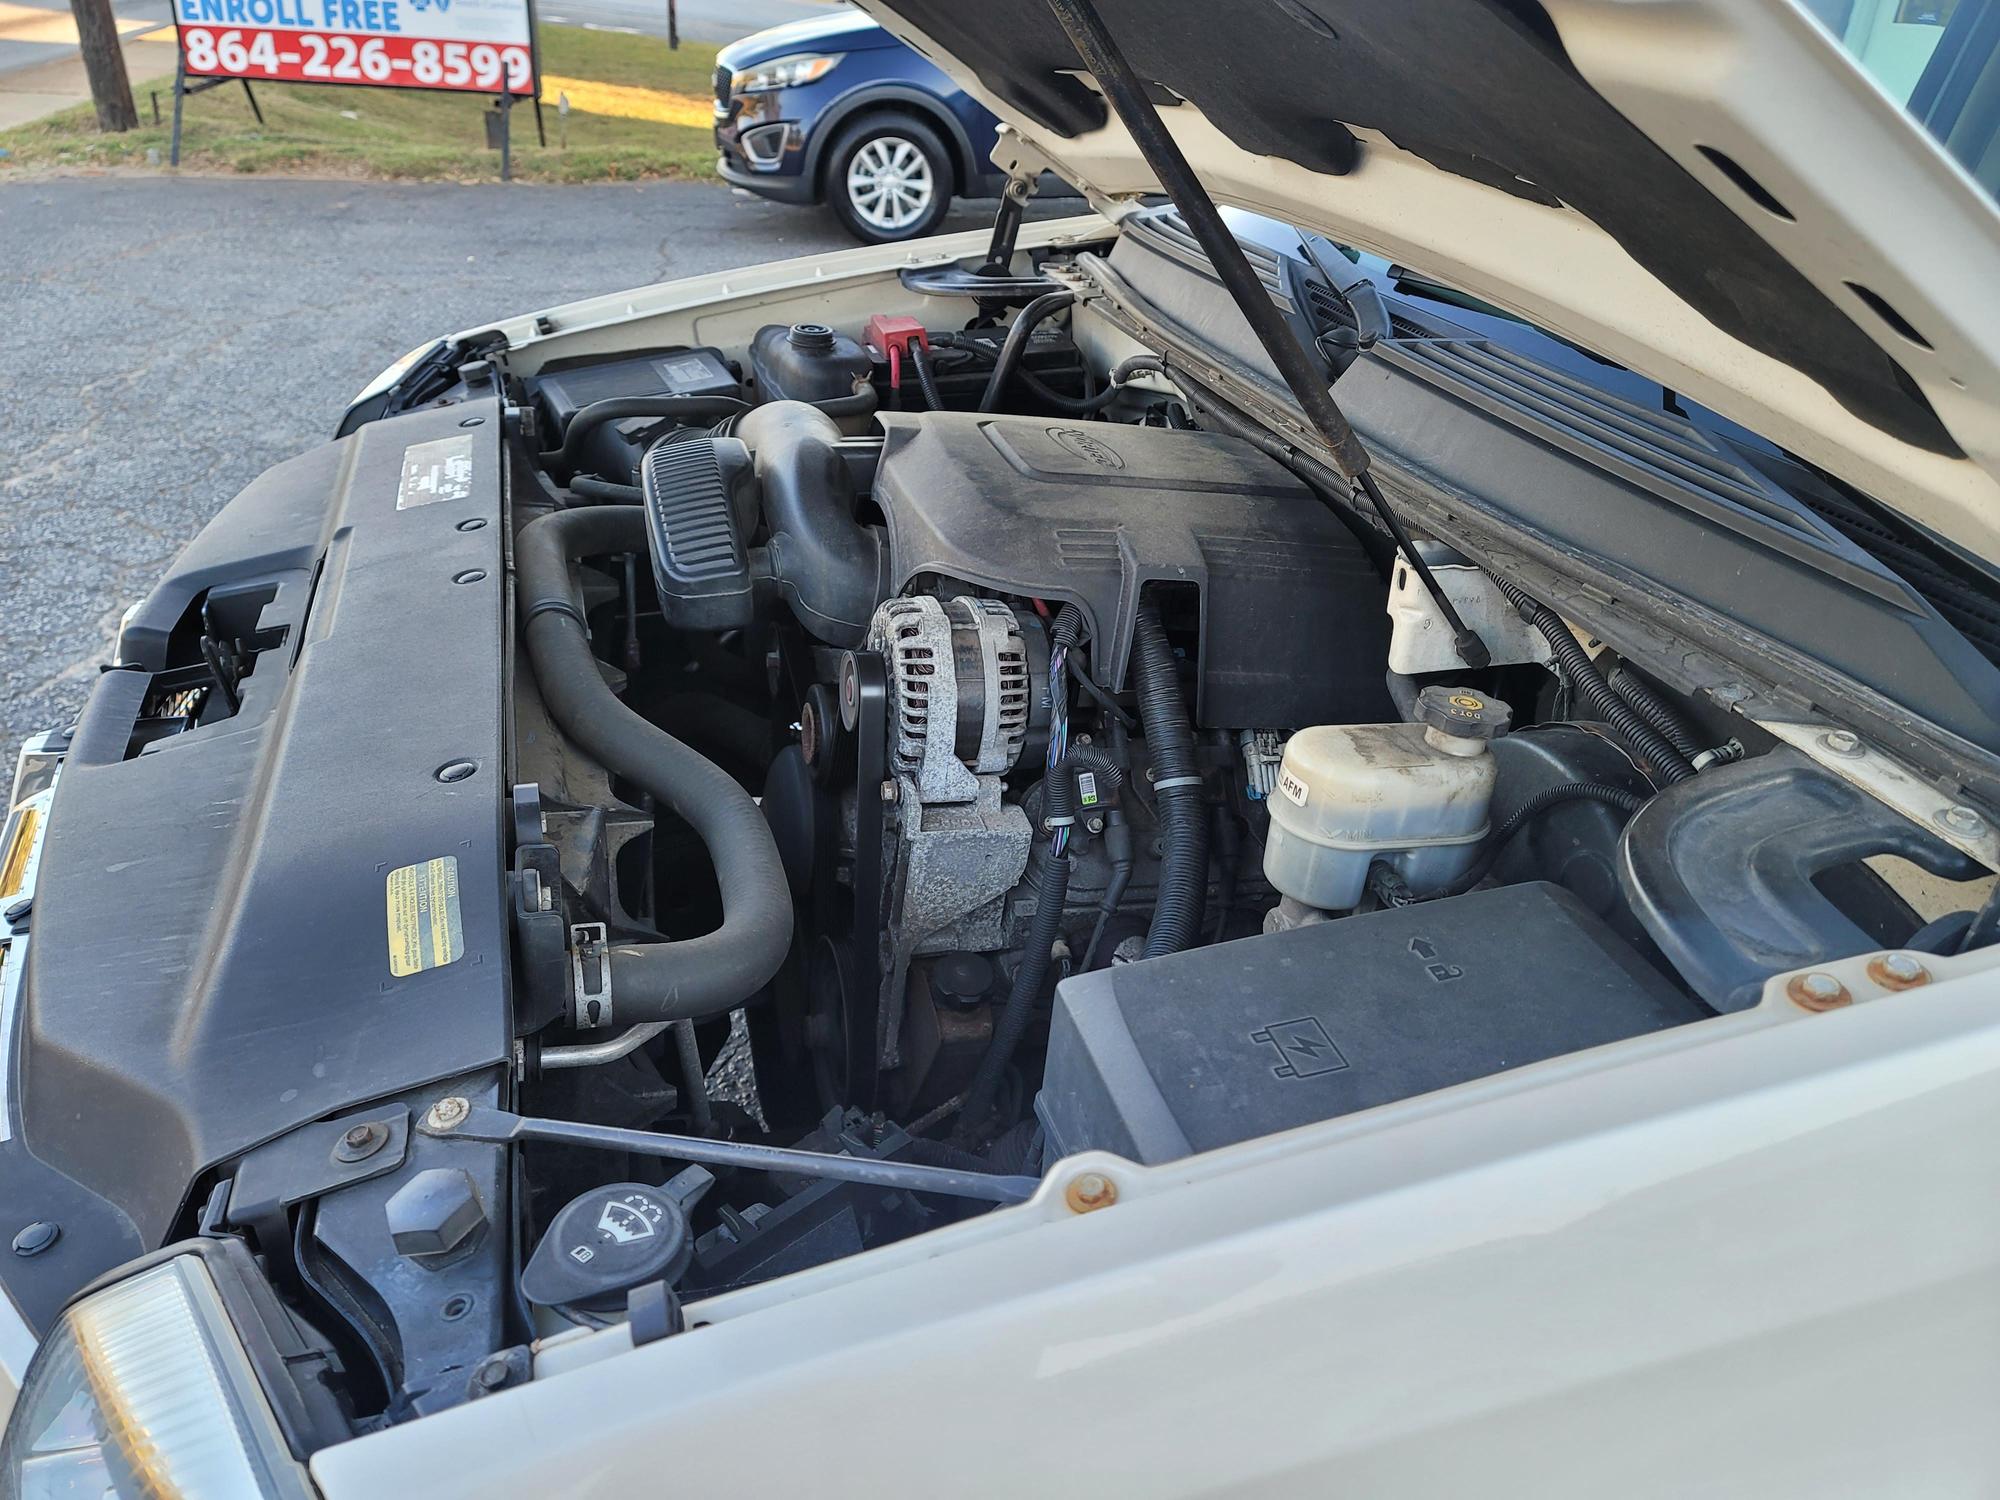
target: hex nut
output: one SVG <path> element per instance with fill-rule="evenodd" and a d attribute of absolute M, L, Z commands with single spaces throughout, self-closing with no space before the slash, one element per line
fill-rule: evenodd
<path fill-rule="evenodd" d="M 433 1168 L 417 1173 L 388 1200 L 385 1211 L 393 1243 L 399 1254 L 413 1258 L 447 1255 L 465 1243 L 485 1222 L 484 1211 L 473 1178 L 463 1168 Z"/>
<path fill-rule="evenodd" d="M 1100 1172 L 1085 1172 L 1072 1179 L 1065 1191 L 1065 1202 L 1076 1213 L 1086 1213 L 1116 1204 L 1119 1192 L 1114 1181 Z"/>
<path fill-rule="evenodd" d="M 1793 1002 L 1809 1012 L 1824 1012 L 1851 1004 L 1853 997 L 1844 984 L 1834 975 L 1823 972 L 1812 972 L 1792 977 L 1787 984 L 1787 994 Z"/>
<path fill-rule="evenodd" d="M 1946 808 L 1937 815 L 1937 822 L 1950 831 L 1969 837 L 1985 832 L 1985 821 L 1975 809 L 1962 805 L 1954 805 Z"/>
<path fill-rule="evenodd" d="M 436 1101 L 427 1112 L 425 1124 L 433 1130 L 449 1130 L 464 1122 L 470 1111 L 469 1101 L 461 1096 L 446 1096 Z"/>
<path fill-rule="evenodd" d="M 1868 977 L 1890 991 L 1899 991 L 1924 985 L 1933 977 L 1927 967 L 1910 953 L 1894 952 L 1876 956 L 1868 962 L 1867 971 Z"/>

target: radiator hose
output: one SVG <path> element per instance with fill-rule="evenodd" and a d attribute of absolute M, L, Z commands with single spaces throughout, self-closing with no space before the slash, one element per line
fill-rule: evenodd
<path fill-rule="evenodd" d="M 1523 616 L 1548 641 L 1559 665 L 1593 714 L 1611 725 L 1644 762 L 1659 783 L 1671 785 L 1696 774 L 1693 766 L 1660 731 L 1613 690 L 1596 663 L 1559 616 L 1504 577 L 1491 575 L 1502 592 Z"/>
<path fill-rule="evenodd" d="M 614 1019 L 619 1024 L 706 1018 L 726 1012 L 752 998 L 776 974 L 792 942 L 793 916 L 789 889 L 771 830 L 756 802 L 733 777 L 623 704 L 604 681 L 571 580 L 569 563 L 578 558 L 645 551 L 645 512 L 627 506 L 598 506 L 551 513 L 526 525 L 515 540 L 518 600 L 529 655 L 541 697 L 552 719 L 586 752 L 687 821 L 704 844 L 712 862 L 725 916 L 714 932 L 686 940 L 614 944 L 609 950 Z"/>
<path fill-rule="evenodd" d="M 1157 900 L 1143 955 L 1152 958 L 1183 950 L 1199 941 L 1208 876 L 1208 822 L 1192 730 L 1180 687 L 1177 664 L 1155 607 L 1144 604 L 1138 612 L 1133 648 L 1133 676 L 1148 754 L 1163 846 Z"/>

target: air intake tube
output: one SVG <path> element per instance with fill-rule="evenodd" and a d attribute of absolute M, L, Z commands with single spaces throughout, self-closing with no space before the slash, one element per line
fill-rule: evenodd
<path fill-rule="evenodd" d="M 646 551 L 645 511 L 635 506 L 598 506 L 551 513 L 524 526 L 516 540 L 517 582 L 527 648 L 544 704 L 559 727 L 602 764 L 651 794 L 696 830 L 713 863 L 725 916 L 716 931 L 688 940 L 616 944 L 609 951 L 616 1021 L 626 1023 L 703 1019 L 726 1012 L 749 999 L 778 972 L 792 941 L 793 915 L 789 889 L 770 828 L 755 801 L 726 772 L 626 707 L 608 688 L 591 647 L 568 567 L 575 558 Z"/>
<path fill-rule="evenodd" d="M 832 418 L 804 402 L 777 401 L 756 408 L 740 419 L 734 433 L 751 449 L 769 533 L 766 570 L 801 623 L 813 636 L 834 646 L 862 645 L 873 610 L 885 594 L 884 551 L 878 533 L 853 519 L 852 481 L 837 446 L 842 434 Z"/>

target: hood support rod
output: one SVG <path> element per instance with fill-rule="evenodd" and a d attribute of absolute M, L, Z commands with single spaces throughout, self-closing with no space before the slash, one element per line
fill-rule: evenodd
<path fill-rule="evenodd" d="M 1476 669 L 1490 665 L 1490 654 L 1479 636 L 1465 624 L 1370 474 L 1370 457 L 1309 355 L 1279 312 L 1146 93 L 1145 87 L 1111 36 L 1091 0 L 1047 0 L 1050 9 L 1198 242 L 1315 430 L 1326 443 L 1342 475 L 1366 497 L 1454 633 L 1454 646 L 1465 664 Z"/>

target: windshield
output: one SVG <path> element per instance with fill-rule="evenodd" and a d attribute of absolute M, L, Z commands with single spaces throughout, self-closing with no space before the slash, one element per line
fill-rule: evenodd
<path fill-rule="evenodd" d="M 1913 116 L 1994 197 L 2000 200 L 2000 0 L 1804 0 L 1804 5 L 1881 86 Z"/>

